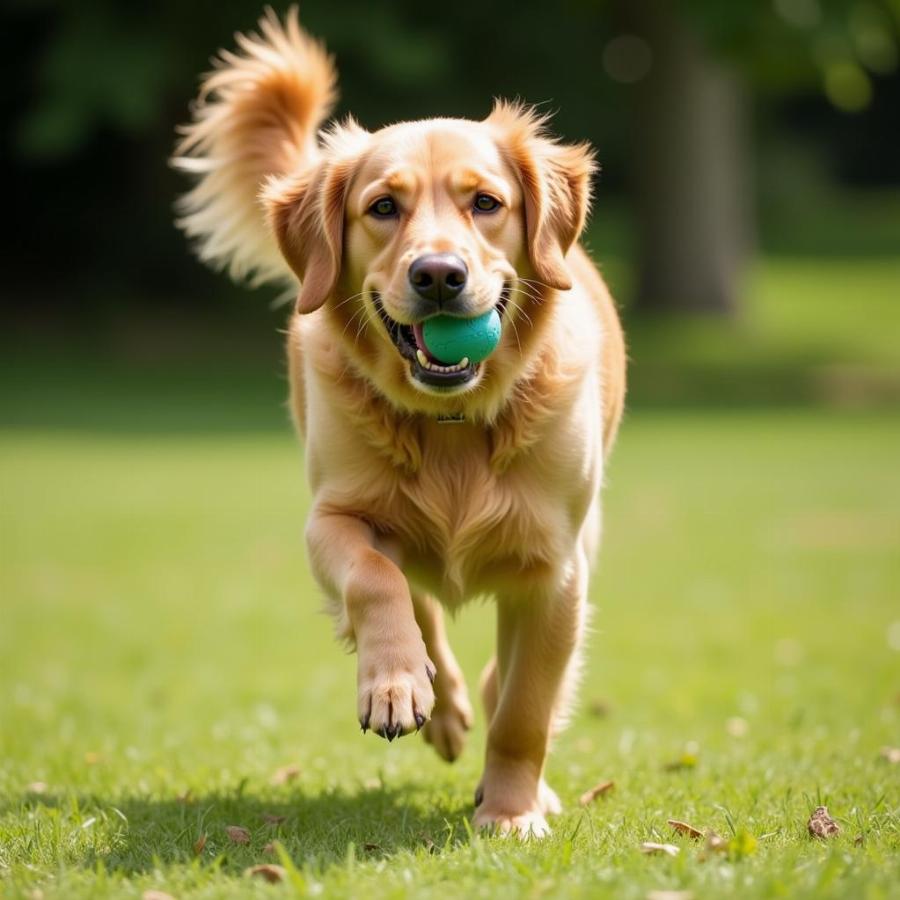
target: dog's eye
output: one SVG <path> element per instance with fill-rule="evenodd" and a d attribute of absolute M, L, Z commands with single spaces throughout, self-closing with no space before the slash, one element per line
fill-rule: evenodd
<path fill-rule="evenodd" d="M 394 200 L 389 197 L 383 197 L 376 200 L 369 208 L 368 212 L 372 215 L 379 218 L 388 218 L 398 214 L 397 206 Z"/>
<path fill-rule="evenodd" d="M 501 204 L 497 198 L 485 193 L 479 193 L 474 199 L 473 209 L 478 212 L 492 212 L 498 209 Z"/>

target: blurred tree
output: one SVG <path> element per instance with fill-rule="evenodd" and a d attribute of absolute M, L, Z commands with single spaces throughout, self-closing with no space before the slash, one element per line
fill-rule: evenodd
<path fill-rule="evenodd" d="M 618 0 L 614 8 L 623 32 L 610 41 L 603 56 L 607 70 L 620 82 L 633 82 L 633 178 L 638 210 L 638 271 L 636 303 L 639 310 L 735 313 L 741 294 L 741 275 L 754 243 L 749 85 L 762 92 L 793 90 L 819 77 L 831 103 L 849 113 L 866 108 L 873 93 L 868 73 L 885 74 L 896 70 L 900 4 L 893 0 L 774 0 L 770 5 L 754 0 Z"/>
<path fill-rule="evenodd" d="M 604 217 L 604 202 L 629 169 L 638 213 L 639 253 L 638 302 L 644 310 L 734 311 L 738 305 L 740 274 L 754 244 L 751 120 L 760 103 L 821 87 L 834 106 L 851 113 L 865 108 L 874 92 L 870 78 L 896 69 L 900 0 L 563 0 L 552 8 L 541 0 L 458 0 L 452 12 L 413 0 L 374 5 L 366 0 L 307 0 L 302 21 L 337 55 L 343 98 L 339 113 L 351 111 L 371 128 L 399 118 L 439 115 L 484 116 L 494 95 L 520 96 L 558 114 L 553 127 L 569 139 L 590 139 L 597 145 L 604 168 L 597 218 Z M 0 165 L 9 173 L 8 192 L 20 226 L 3 250 L 11 262 L 6 286 L 82 310 L 99 309 L 109 296 L 119 310 L 123 301 L 215 303 L 227 289 L 190 260 L 172 224 L 171 205 L 183 182 L 165 167 L 175 124 L 184 120 L 188 101 L 215 48 L 231 45 L 234 30 L 253 28 L 263 0 L 135 0 L 126 4 L 113 0 L 7 0 L 0 35 L 0 65 L 4 66 L 0 113 L 9 125 L 0 137 Z M 882 112 L 866 133 L 869 160 L 898 126 Z M 47 248 L 53 248 L 54 266 L 46 265 Z M 634 125 L 628 138 L 627 113 Z"/>

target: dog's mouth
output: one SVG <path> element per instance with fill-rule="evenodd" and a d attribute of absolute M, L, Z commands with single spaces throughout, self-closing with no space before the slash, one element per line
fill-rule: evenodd
<path fill-rule="evenodd" d="M 475 379 L 480 367 L 480 363 L 474 363 L 465 358 L 455 365 L 448 365 L 437 360 L 427 347 L 423 337 L 422 323 L 404 324 L 397 321 L 387 314 L 382 303 L 380 294 L 373 293 L 374 304 L 391 340 L 401 356 L 410 363 L 412 378 L 431 387 L 444 388 L 456 388 L 467 384 Z M 496 308 L 501 318 L 509 299 L 509 286 L 504 284 Z"/>

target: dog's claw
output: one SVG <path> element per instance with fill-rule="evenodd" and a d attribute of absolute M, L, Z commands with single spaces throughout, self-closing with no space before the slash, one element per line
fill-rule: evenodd
<path fill-rule="evenodd" d="M 475 807 L 480 806 L 483 801 L 483 789 L 480 785 L 475 792 L 474 799 L 474 803 Z"/>
<path fill-rule="evenodd" d="M 417 727 L 417 732 L 423 727 L 426 721 L 425 716 L 418 712 L 414 714 Z"/>
<path fill-rule="evenodd" d="M 426 664 L 425 669 L 430 682 L 433 686 L 436 676 L 436 670 L 430 666 Z"/>
<path fill-rule="evenodd" d="M 360 721 L 361 730 L 364 734 L 368 731 L 369 727 L 370 719 L 370 713 L 367 713 Z"/>

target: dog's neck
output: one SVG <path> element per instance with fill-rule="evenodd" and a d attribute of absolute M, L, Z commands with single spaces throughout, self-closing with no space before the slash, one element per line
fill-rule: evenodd
<path fill-rule="evenodd" d="M 352 420 L 356 433 L 378 453 L 388 458 L 394 466 L 412 475 L 420 469 L 429 431 L 439 425 L 442 433 L 448 425 L 464 430 L 475 428 L 487 439 L 491 468 L 499 474 L 507 470 L 517 458 L 526 453 L 554 428 L 555 411 L 566 406 L 566 395 L 577 380 L 577 371 L 567 371 L 563 360 L 549 348 L 520 380 L 513 385 L 496 414 L 488 420 L 481 414 L 458 409 L 432 412 L 405 410 L 393 404 L 365 376 L 348 365 L 330 373 L 327 382 L 344 396 L 344 402 L 339 405 Z M 321 359 L 328 367 L 335 364 L 334 356 L 329 355 Z"/>

